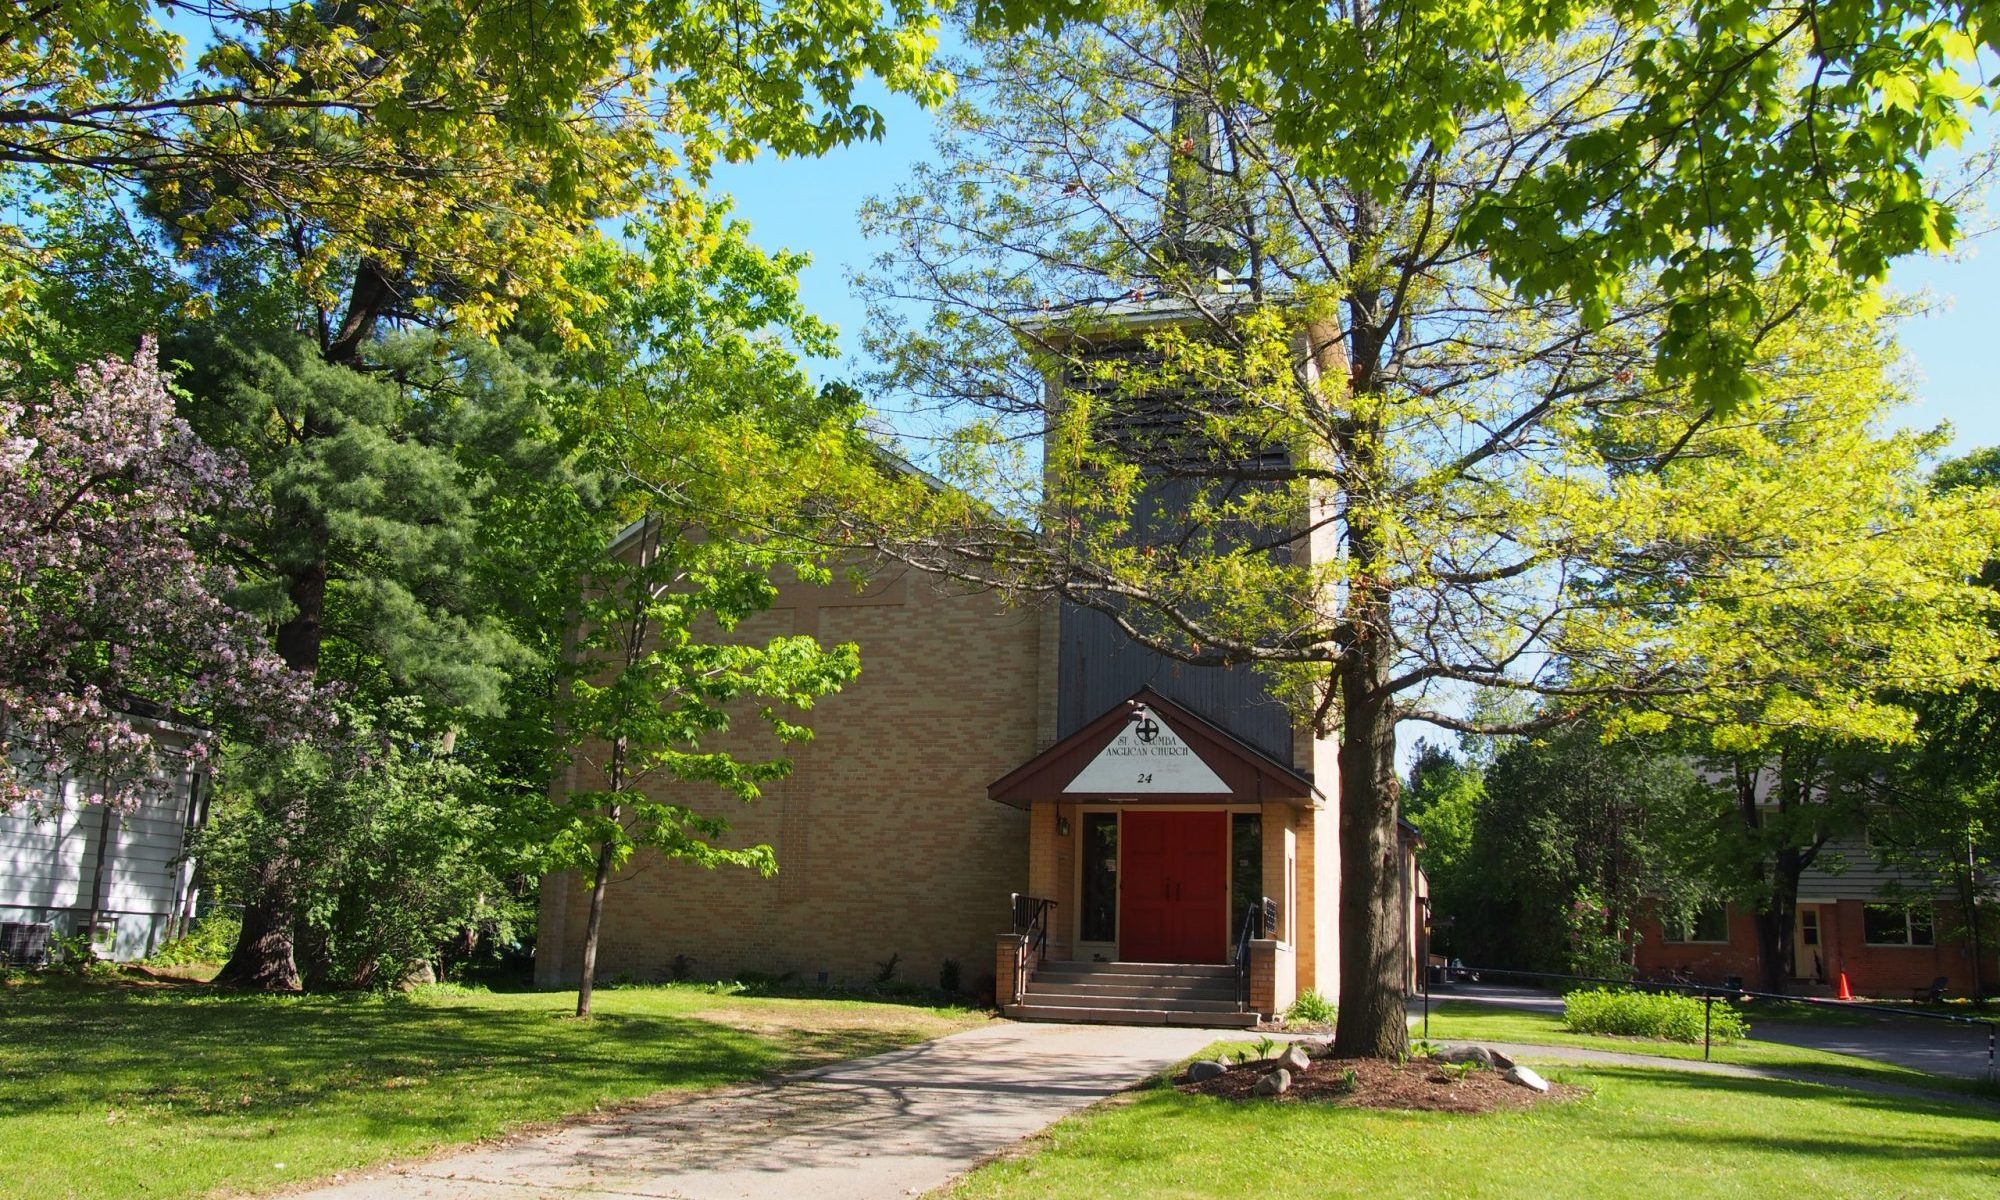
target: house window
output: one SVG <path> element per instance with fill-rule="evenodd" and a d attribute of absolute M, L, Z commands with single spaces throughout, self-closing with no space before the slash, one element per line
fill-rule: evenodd
<path fill-rule="evenodd" d="M 1864 939 L 1867 944 L 1881 946 L 1932 946 L 1934 942 L 1932 914 L 1928 905 L 1866 904 L 1863 908 Z"/>
<path fill-rule="evenodd" d="M 1118 815 L 1114 812 L 1090 812 L 1082 815 L 1082 891 L 1080 940 L 1088 942 L 1110 942 L 1116 939 L 1118 845 Z"/>
<path fill-rule="evenodd" d="M 1699 907 L 1691 913 L 1669 918 L 1663 922 L 1663 941 L 1671 943 L 1707 943 L 1726 944 L 1729 940 L 1728 909 L 1726 904 L 1710 904 Z"/>
<path fill-rule="evenodd" d="M 1261 817 L 1256 813 L 1233 813 L 1231 817 L 1231 914 L 1230 935 L 1233 941 L 1241 932 L 1247 912 L 1263 896 Z"/>

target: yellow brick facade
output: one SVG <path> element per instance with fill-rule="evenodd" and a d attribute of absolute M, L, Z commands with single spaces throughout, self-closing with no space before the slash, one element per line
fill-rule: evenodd
<path fill-rule="evenodd" d="M 749 971 L 835 986 L 869 984 L 893 956 L 899 981 L 936 985 L 946 961 L 958 963 L 961 986 L 979 993 L 1012 985 L 996 967 L 996 937 L 1010 928 L 1010 892 L 1055 899 L 1049 957 L 1058 960 L 1116 953 L 1110 944 L 1077 945 L 1080 819 L 1087 810 L 1140 806 L 1138 802 L 1080 804 L 1037 795 L 1026 811 L 989 799 L 987 787 L 1055 742 L 1056 622 L 1046 611 L 1009 608 L 990 594 L 961 592 L 900 568 L 881 568 L 860 591 L 851 584 L 784 587 L 778 607 L 740 626 L 738 636 L 757 640 L 794 632 L 861 646 L 861 677 L 809 714 L 816 739 L 794 750 L 795 772 L 749 807 L 699 787 L 683 793 L 704 810 L 729 812 L 736 844 L 771 844 L 781 870 L 770 880 L 734 868 L 709 872 L 643 852 L 608 885 L 599 958 L 599 979 L 727 978 Z M 1220 805 L 1261 815 L 1263 893 L 1278 901 L 1279 924 L 1255 958 L 1257 1005 L 1283 1007 L 1308 988 L 1334 998 L 1339 987 L 1337 773 L 1333 745 L 1301 735 L 1294 742 L 1295 767 L 1315 782 L 1311 800 Z M 543 880 L 536 978 L 543 987 L 575 985 L 589 895 L 575 873 Z M 769 753 L 771 743 L 765 738 L 738 741 L 739 751 Z M 557 784 L 567 790 L 587 783 L 574 766 Z"/>
<path fill-rule="evenodd" d="M 826 645 L 852 641 L 861 646 L 861 676 L 842 692 L 821 701 L 807 719 L 817 736 L 794 753 L 795 773 L 748 807 L 717 793 L 674 784 L 707 810 L 730 812 L 735 842 L 773 846 L 780 873 L 769 881 L 742 870 L 705 871 L 643 852 L 608 885 L 599 954 L 599 979 L 654 980 L 679 972 L 708 980 L 753 971 L 836 985 L 868 983 L 896 955 L 896 979 L 935 986 L 946 959 L 960 964 L 964 987 L 978 987 L 991 969 L 994 934 L 1009 924 L 1008 895 L 1028 884 L 1028 815 L 986 799 L 986 786 L 1037 751 L 1041 615 L 885 568 L 858 594 L 850 584 L 784 588 L 780 606 L 738 627 L 746 639 L 812 632 Z M 543 880 L 536 979 L 543 987 L 575 984 L 589 894 L 570 872 Z M 576 786 L 574 770 L 558 786 Z"/>

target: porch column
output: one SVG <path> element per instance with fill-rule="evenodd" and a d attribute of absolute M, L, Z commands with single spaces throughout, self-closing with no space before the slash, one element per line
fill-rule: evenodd
<path fill-rule="evenodd" d="M 1019 978 L 1023 948 L 1027 939 L 1023 936 L 1009 932 L 997 935 L 995 950 L 995 1007 L 999 1008 L 1013 1003 L 1024 981 Z"/>
<path fill-rule="evenodd" d="M 1072 954 L 1072 932 L 1074 924 L 1074 898 L 1069 885 L 1073 869 L 1073 848 L 1075 844 L 1075 807 L 1056 801 L 1037 801 L 1030 806 L 1028 894 L 1057 902 L 1050 919 L 1049 958 L 1066 961 Z M 1068 817 L 1069 833 L 1062 833 L 1059 825 L 1059 813 Z"/>
<path fill-rule="evenodd" d="M 1296 998 L 1296 968 L 1293 948 L 1279 938 L 1254 939 L 1250 945 L 1249 982 L 1249 1003 L 1252 1010 L 1268 1018 L 1282 1013 L 1289 1008 Z"/>

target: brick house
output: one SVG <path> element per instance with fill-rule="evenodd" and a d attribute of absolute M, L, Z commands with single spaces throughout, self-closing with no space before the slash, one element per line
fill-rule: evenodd
<path fill-rule="evenodd" d="M 1338 994 L 1336 746 L 1305 733 L 1252 670 L 1181 666 L 1131 643 L 1106 616 L 1069 604 L 1024 610 L 895 565 L 875 565 L 866 586 L 786 584 L 773 610 L 738 627 L 748 639 L 800 632 L 861 647 L 861 677 L 811 713 L 814 741 L 798 749 L 794 774 L 734 818 L 735 837 L 774 848 L 780 874 L 767 881 L 747 872 L 701 872 L 642 854 L 608 886 L 598 963 L 604 978 L 726 977 L 750 971 L 827 985 L 862 985 L 885 976 L 928 985 L 954 976 L 1018 1017 L 1235 1024 L 1284 1010 L 1305 989 Z M 577 876 L 564 873 L 543 880 L 536 978 L 543 987 L 576 982 L 588 899 Z M 1409 981 L 1415 983 L 1423 886 L 1410 829 L 1403 848 Z M 1163 319 L 1157 311 L 1113 316 L 1109 352 L 1138 325 Z"/>
<path fill-rule="evenodd" d="M 1925 899 L 1921 879 L 1881 862 L 1862 835 L 1832 839 L 1801 877 L 1793 935 L 1792 987 L 1801 993 L 1831 993 L 1844 973 L 1855 995 L 1905 999 L 1928 992 L 1942 978 L 1948 995 L 1968 995 L 1978 987 L 1990 992 L 2000 980 L 2000 957 L 1996 957 L 1993 930 L 2000 923 L 1982 904 L 1983 950 L 1977 961 L 1963 921 L 1948 898 Z M 1663 923 L 1659 912 L 1648 913 L 1639 923 L 1634 958 L 1636 972 L 1645 977 L 1679 972 L 1713 984 L 1735 977 L 1754 982 L 1759 977 L 1756 916 L 1747 906 L 1713 905 L 1687 921 Z"/>

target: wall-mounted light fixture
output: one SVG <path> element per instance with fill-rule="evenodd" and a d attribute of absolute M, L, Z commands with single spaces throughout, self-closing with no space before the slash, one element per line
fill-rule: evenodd
<path fill-rule="evenodd" d="M 1061 807 L 1059 805 L 1056 823 L 1056 831 L 1059 837 L 1070 837 L 1071 827 L 1068 817 L 1062 813 Z"/>

